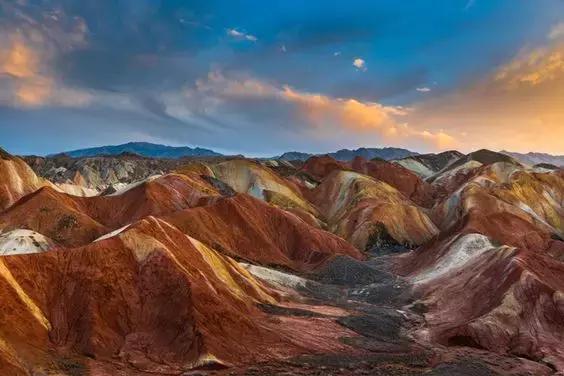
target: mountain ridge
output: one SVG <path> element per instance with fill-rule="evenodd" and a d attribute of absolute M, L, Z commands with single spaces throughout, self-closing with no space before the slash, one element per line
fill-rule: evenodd
<path fill-rule="evenodd" d="M 209 149 L 197 147 L 193 148 L 185 146 L 179 147 L 143 142 L 128 142 L 128 143 L 116 145 L 104 145 L 104 146 L 73 150 L 49 155 L 48 156 L 66 155 L 73 158 L 88 157 L 108 155 L 119 155 L 125 153 L 133 153 L 144 157 L 178 159 L 177 158 L 199 156 L 197 157 L 222 156 L 221 154 Z"/>
<path fill-rule="evenodd" d="M 555 155 L 547 153 L 537 152 L 520 153 L 503 150 L 500 153 L 508 155 L 516 159 L 522 163 L 533 166 L 542 163 L 547 164 L 551 164 L 560 167 L 564 167 L 564 155 Z"/>
<path fill-rule="evenodd" d="M 225 155 L 208 148 L 181 146 L 172 146 L 147 142 L 138 142 L 134 141 L 120 144 L 77 149 L 56 153 L 48 154 L 47 157 L 60 156 L 64 155 L 75 158 L 103 156 L 134 155 L 149 158 L 156 158 L 177 159 L 185 157 L 212 157 Z M 276 159 L 289 161 L 296 160 L 304 161 L 313 156 L 327 155 L 339 161 L 352 161 L 355 157 L 359 156 L 369 160 L 375 158 L 387 160 L 399 160 L 411 157 L 426 155 L 403 148 L 391 147 L 373 148 L 361 147 L 356 149 L 340 149 L 336 151 L 327 153 L 314 153 L 294 151 L 289 151 L 267 159 Z M 532 166 L 543 163 L 547 163 L 560 167 L 564 167 L 564 155 L 557 155 L 540 152 L 521 153 L 503 150 L 498 153 L 510 156 L 522 163 Z"/>
<path fill-rule="evenodd" d="M 318 156 L 327 155 L 339 161 L 352 161 L 354 158 L 359 156 L 369 160 L 374 158 L 378 158 L 388 160 L 405 158 L 410 156 L 419 155 L 419 153 L 411 151 L 407 149 L 391 147 L 375 148 L 370 148 L 363 147 L 355 149 L 341 149 L 334 152 L 326 153 L 313 153 L 297 152 L 293 151 L 284 153 L 272 159 L 291 160 L 300 160 L 304 161 L 313 156 Z"/>

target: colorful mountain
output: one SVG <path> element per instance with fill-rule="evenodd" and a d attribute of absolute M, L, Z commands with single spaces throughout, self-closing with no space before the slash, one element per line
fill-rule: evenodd
<path fill-rule="evenodd" d="M 562 298 L 564 291 L 564 174 L 561 169 L 524 165 L 511 157 L 484 149 L 465 155 L 454 152 L 413 156 L 392 161 L 359 157 L 343 162 L 328 156 L 313 156 L 304 162 L 234 158 L 204 158 L 172 161 L 128 155 L 83 158 L 55 157 L 26 159 L 46 177 L 39 177 L 23 160 L 3 152 L 0 166 L 3 182 L 0 216 L 0 373 L 8 375 L 58 374 L 62 375 L 279 374 L 385 374 L 524 374 L 547 375 L 564 371 Z"/>

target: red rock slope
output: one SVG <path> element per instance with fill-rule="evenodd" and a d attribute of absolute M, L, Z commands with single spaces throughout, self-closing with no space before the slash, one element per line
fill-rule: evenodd
<path fill-rule="evenodd" d="M 43 186 L 51 184 L 46 181 L 38 177 L 28 165 L 22 159 L 12 156 L 0 148 L 0 212 L 13 204 L 22 197 L 33 192 Z"/>
<path fill-rule="evenodd" d="M 223 198 L 212 204 L 176 212 L 164 218 L 169 222 L 177 226 L 187 234 L 225 253 L 234 257 L 266 265 L 278 265 L 301 271 L 308 271 L 337 254 L 343 254 L 362 259 L 360 252 L 339 237 L 309 225 L 290 213 L 267 204 L 262 201 L 245 194 L 239 194 L 233 197 Z"/>
<path fill-rule="evenodd" d="M 357 172 L 364 174 L 385 182 L 395 188 L 418 205 L 428 207 L 432 206 L 433 200 L 433 189 L 431 185 L 425 182 L 417 175 L 403 166 L 382 160 L 374 160 L 368 161 L 361 157 L 356 157 L 352 162 L 352 169 Z"/>
<path fill-rule="evenodd" d="M 302 170 L 314 177 L 318 179 L 323 179 L 332 172 L 336 170 L 349 170 L 350 168 L 343 162 L 338 161 L 329 156 L 325 155 L 326 156 L 315 156 L 311 157 L 306 161 L 302 167 Z"/>
<path fill-rule="evenodd" d="M 564 179 L 560 172 L 535 173 L 511 162 L 502 161 L 471 167 L 474 171 L 466 181 L 457 178 L 459 188 L 437 206 L 435 215 L 442 230 L 441 237 L 398 259 L 398 271 L 408 277 L 415 285 L 415 291 L 425 308 L 426 327 L 417 333 L 423 338 L 446 345 L 479 347 L 494 352 L 507 353 L 550 364 L 560 372 L 564 371 L 564 262 L 564 243 L 561 239 L 562 230 Z"/>
<path fill-rule="evenodd" d="M 376 245 L 385 245 L 390 242 L 412 246 L 422 244 L 430 239 L 438 233 L 437 229 L 424 210 L 413 203 L 397 190 L 385 182 L 376 180 L 368 176 L 350 171 L 335 170 L 326 177 L 323 181 L 312 193 L 314 201 L 326 217 L 330 230 L 343 237 L 360 249 L 368 249 Z"/>
<path fill-rule="evenodd" d="M 255 303 L 274 303 L 277 295 L 265 287 L 234 261 L 203 245 L 162 220 L 149 216 L 117 236 L 78 248 L 0 258 L 0 372 L 12 375 L 51 372 L 104 375 L 151 373 L 178 374 L 195 367 L 254 362 L 319 351 L 346 351 L 347 347 L 338 341 L 338 336 L 351 334 L 328 319 L 289 318 L 291 322 L 270 319 L 256 307 Z M 304 330 L 311 325 L 317 326 L 316 331 Z"/>
<path fill-rule="evenodd" d="M 8 210 L 0 215 L 0 228 L 5 231 L 20 228 L 31 229 L 49 237 L 62 245 L 75 246 L 86 244 L 108 232 L 131 223 L 148 215 L 164 215 L 185 208 L 199 205 L 221 195 L 210 184 L 197 176 L 191 175 L 170 174 L 137 185 L 122 193 L 114 196 L 76 197 L 59 192 L 52 188 L 45 187 L 26 197 Z"/>
<path fill-rule="evenodd" d="M 560 371 L 564 371 L 564 351 L 562 345 L 564 337 L 564 264 L 539 250 L 534 251 L 503 245 L 496 245 L 483 234 L 466 234 L 453 237 L 424 248 L 418 256 L 408 255 L 404 261 L 403 267 L 412 271 L 407 275 L 415 284 L 415 292 L 423 298 L 419 301 L 425 305 L 426 327 L 417 333 L 421 338 L 451 346 L 470 346 L 500 353 L 507 353 L 551 364 Z"/>

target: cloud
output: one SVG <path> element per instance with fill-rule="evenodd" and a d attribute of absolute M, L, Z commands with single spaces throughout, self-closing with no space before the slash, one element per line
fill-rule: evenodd
<path fill-rule="evenodd" d="M 564 76 L 564 44 L 558 46 L 539 48 L 532 51 L 527 51 L 522 53 L 510 63 L 500 69 L 495 76 L 495 80 L 499 83 L 509 88 L 516 88 L 519 86 L 533 86 L 556 80 Z"/>
<path fill-rule="evenodd" d="M 306 137 L 310 140 L 329 140 L 336 144 L 345 140 L 354 140 L 359 144 L 365 143 L 369 140 L 383 144 L 392 144 L 416 147 L 424 146 L 433 150 L 453 147 L 456 142 L 454 138 L 443 131 L 436 132 L 426 129 L 418 129 L 410 126 L 402 119 L 411 112 L 409 108 L 398 106 L 388 106 L 373 102 L 364 101 L 354 98 L 341 98 L 300 90 L 287 85 L 280 85 L 248 76 L 232 74 L 227 75 L 220 71 L 216 70 L 210 72 L 207 77 L 196 81 L 194 87 L 185 88 L 181 94 L 183 101 L 179 103 L 179 95 L 174 93 L 168 95 L 168 107 L 172 116 L 190 121 L 194 121 L 204 113 L 207 119 L 216 119 L 219 123 L 230 124 L 243 129 L 269 128 L 270 136 L 278 132 L 276 124 L 280 124 L 280 132 L 293 131 L 293 137 Z"/>
<path fill-rule="evenodd" d="M 41 14 L 41 23 L 22 13 L 17 13 L 21 19 L 16 25 L 0 23 L 0 103 L 11 106 L 20 107 L 39 107 L 48 105 L 71 106 L 81 106 L 90 101 L 90 93 L 66 86 L 55 73 L 54 65 L 58 54 L 78 48 L 84 45 L 87 28 L 84 20 L 75 17 L 69 18 L 62 12 L 48 12 Z"/>
<path fill-rule="evenodd" d="M 523 50 L 510 62 L 499 69 L 495 75 L 496 84 L 500 85 L 508 89 L 513 90 L 529 86 L 536 86 L 562 80 L 564 77 L 564 23 L 559 23 L 552 28 L 548 35 L 549 43 L 543 46 L 533 49 Z"/>
<path fill-rule="evenodd" d="M 562 23 L 552 26 L 545 46 L 523 51 L 483 80 L 446 95 L 441 94 L 451 81 L 447 76 L 440 91 L 429 80 L 436 67 L 419 61 L 381 73 L 371 64 L 371 75 L 359 74 L 347 69 L 337 72 L 342 61 L 331 56 L 341 56 L 353 63 L 353 69 L 367 71 L 367 61 L 347 54 L 360 40 L 369 43 L 379 33 L 395 32 L 396 20 L 381 12 L 372 12 L 381 22 L 373 22 L 378 30 L 366 30 L 364 18 L 323 16 L 293 28 L 283 19 L 277 27 L 261 28 L 261 43 L 243 28 L 224 29 L 232 23 L 232 13 L 221 18 L 205 5 L 196 12 L 174 6 L 169 9 L 151 1 L 121 2 L 115 6 L 97 5 L 78 7 L 55 1 L 29 2 L 0 0 L 0 13 L 9 17 L 0 17 L 0 106 L 46 111 L 69 107 L 68 112 L 99 112 L 102 120 L 107 108 L 131 111 L 165 126 L 150 130 L 173 136 L 190 130 L 186 125 L 194 123 L 218 133 L 200 142 L 229 144 L 240 135 L 249 149 L 287 145 L 295 148 L 301 141 L 308 150 L 324 145 L 386 144 L 433 150 L 456 146 L 458 138 L 463 138 L 465 149 L 480 147 L 522 149 L 532 147 L 561 152 L 562 96 Z M 254 47 L 235 51 L 223 43 L 227 40 Z M 406 98 L 417 98 L 406 107 L 387 105 Z M 32 11 L 9 11 L 26 2 Z M 322 66 L 308 64 L 318 58 L 328 60 Z M 187 26 L 214 24 L 214 33 L 202 27 Z M 290 46 L 292 54 L 281 54 L 286 47 L 280 40 Z M 43 11 L 52 4 L 57 4 L 56 10 Z M 113 13 L 120 17 L 107 17 L 108 9 Z M 272 28 L 279 31 L 267 39 Z M 273 143 L 264 143 L 264 138 L 272 139 Z M 334 71 L 337 75 L 326 81 Z"/>
<path fill-rule="evenodd" d="M 355 58 L 352 64 L 358 69 L 364 71 L 366 71 L 367 67 L 366 69 L 365 59 L 364 61 L 362 58 Z"/>
<path fill-rule="evenodd" d="M 2 72 L 17 78 L 28 78 L 34 76 L 36 73 L 39 63 L 37 54 L 16 38 L 14 39 L 11 46 L 7 46 L 7 48 L 2 51 L 3 58 L 2 59 L 1 66 Z"/>
<path fill-rule="evenodd" d="M 12 18 L 8 17 L 0 21 L 0 105 L 20 109 L 63 108 L 85 108 L 97 106 L 109 109 L 132 111 L 139 113 L 151 113 L 135 95 L 112 91 L 106 91 L 72 85 L 58 70 L 62 56 L 88 48 L 88 26 L 83 18 L 68 15 L 61 10 L 35 13 L 28 13 L 26 8 L 0 8 L 0 9 L 12 14 Z M 6 5 L 0 2 L 0 6 Z"/>
<path fill-rule="evenodd" d="M 48 66 L 44 66 L 44 59 L 48 58 L 44 52 L 29 45 L 19 35 L 15 35 L 9 43 L 0 46 L 0 80 L 1 85 L 0 92 L 0 103 L 20 107 L 40 107 L 48 105 L 57 105 L 74 107 L 83 105 L 90 101 L 90 96 L 87 92 L 66 87 L 54 77 Z"/>
<path fill-rule="evenodd" d="M 559 22 L 561 23 L 556 24 L 551 30 L 549 34 L 549 38 L 553 40 L 564 39 L 564 22 Z"/>
<path fill-rule="evenodd" d="M 564 128 L 564 43 L 553 39 L 551 33 L 546 44 L 536 48 L 523 50 L 512 59 L 478 82 L 443 96 L 416 103 L 407 118 L 409 122 L 418 124 L 422 127 L 436 129 L 447 129 L 451 135 L 465 135 L 463 148 L 467 150 L 486 147 L 496 150 L 507 149 L 526 152 L 535 149 L 561 154 L 563 150 Z"/>
<path fill-rule="evenodd" d="M 236 29 L 227 29 L 226 33 L 231 37 L 238 40 L 245 40 L 255 42 L 259 39 L 256 36 L 239 31 Z"/>

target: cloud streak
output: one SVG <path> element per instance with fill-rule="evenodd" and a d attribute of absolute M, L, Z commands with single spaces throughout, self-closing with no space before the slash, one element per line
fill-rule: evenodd
<path fill-rule="evenodd" d="M 559 22 L 561 23 L 556 24 L 551 30 L 549 34 L 549 38 L 553 40 L 558 40 L 564 38 L 564 22 Z"/>
<path fill-rule="evenodd" d="M 259 39 L 255 36 L 244 32 L 239 31 L 236 29 L 227 29 L 226 34 L 236 40 L 245 40 L 253 42 L 255 42 Z"/>

